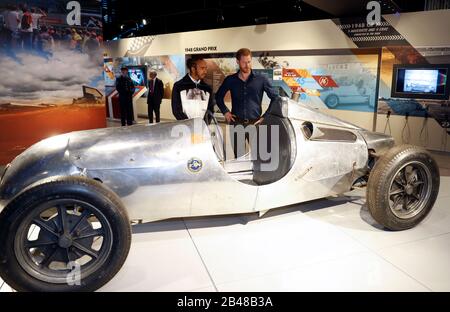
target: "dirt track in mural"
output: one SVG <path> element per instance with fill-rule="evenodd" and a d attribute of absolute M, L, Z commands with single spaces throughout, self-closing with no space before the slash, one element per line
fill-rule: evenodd
<path fill-rule="evenodd" d="M 4 104 L 0 106 L 0 123 L 1 127 L 0 140 L 0 165 L 6 164 L 28 147 L 44 138 L 63 133 L 80 130 L 106 127 L 106 114 L 104 105 L 76 105 L 54 106 L 19 106 Z"/>

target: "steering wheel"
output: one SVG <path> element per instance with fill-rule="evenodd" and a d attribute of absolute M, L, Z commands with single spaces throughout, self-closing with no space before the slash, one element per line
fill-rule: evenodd
<path fill-rule="evenodd" d="M 212 144 L 215 152 L 220 161 L 224 161 L 225 159 L 224 139 L 223 138 L 222 131 L 219 125 L 217 120 L 214 115 L 210 110 L 207 110 L 207 124 L 210 131 Z M 212 130 L 211 128 L 210 126 L 212 126 Z"/>

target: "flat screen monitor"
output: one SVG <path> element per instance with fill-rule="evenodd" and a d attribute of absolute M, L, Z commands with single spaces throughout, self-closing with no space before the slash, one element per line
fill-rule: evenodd
<path fill-rule="evenodd" d="M 391 97 L 404 98 L 431 99 L 438 99 L 445 100 L 449 98 L 449 84 L 448 75 L 450 70 L 449 65 L 423 65 L 419 66 L 415 65 L 394 65 L 394 69 Z"/>
<path fill-rule="evenodd" d="M 145 67 L 129 67 L 128 69 L 129 75 L 135 86 L 145 86 L 146 84 L 146 78 Z"/>

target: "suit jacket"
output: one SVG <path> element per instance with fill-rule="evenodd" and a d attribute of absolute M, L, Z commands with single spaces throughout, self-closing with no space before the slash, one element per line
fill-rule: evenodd
<path fill-rule="evenodd" d="M 153 93 L 149 92 L 151 91 L 151 84 L 152 82 L 149 78 L 148 83 L 148 88 L 147 103 L 149 104 L 153 102 L 154 103 L 161 103 L 162 100 L 164 95 L 164 86 L 162 80 L 155 78 L 154 92 Z"/>
<path fill-rule="evenodd" d="M 118 92 L 120 101 L 127 101 L 132 98 L 133 94 L 134 94 L 135 88 L 133 83 L 130 77 L 126 76 L 127 77 L 119 76 L 116 80 L 116 89 Z"/>

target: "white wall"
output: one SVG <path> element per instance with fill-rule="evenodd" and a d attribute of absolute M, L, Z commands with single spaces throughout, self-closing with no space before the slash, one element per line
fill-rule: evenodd
<path fill-rule="evenodd" d="M 216 53 L 233 52 L 242 47 L 247 47 L 255 51 L 298 50 L 356 48 L 355 44 L 330 20 L 321 20 L 317 21 L 310 21 L 241 27 L 161 35 L 154 37 L 150 44 L 141 46 L 139 52 L 143 56 L 149 56 L 185 54 L 185 48 L 205 47 L 213 46 L 218 48 Z M 382 16 L 415 47 L 450 47 L 450 10 L 424 12 L 402 13 L 398 16 L 394 15 L 388 15 Z M 450 151 L 450 138 L 447 137 L 447 145 L 443 144 L 447 136 L 437 122 L 430 118 L 428 122 L 429 141 L 426 145 L 419 136 L 423 123 L 423 118 L 409 117 L 410 134 L 409 143 L 426 147 L 435 150 Z M 365 128 L 372 130 L 374 114 L 361 112 L 338 110 L 327 110 L 327 113 Z M 129 47 L 139 46 L 140 37 L 109 42 L 106 46 L 106 53 L 108 57 L 122 57 L 137 51 L 128 51 Z M 402 143 L 402 130 L 405 124 L 405 116 L 390 116 L 390 122 L 393 136 L 397 143 Z M 161 117 L 165 119 L 173 119 L 171 111 L 170 100 L 163 100 L 161 108 Z M 383 132 L 387 115 L 377 115 L 376 130 Z M 146 104 L 142 103 L 137 111 L 141 114 L 146 114 L 147 110 Z"/>

